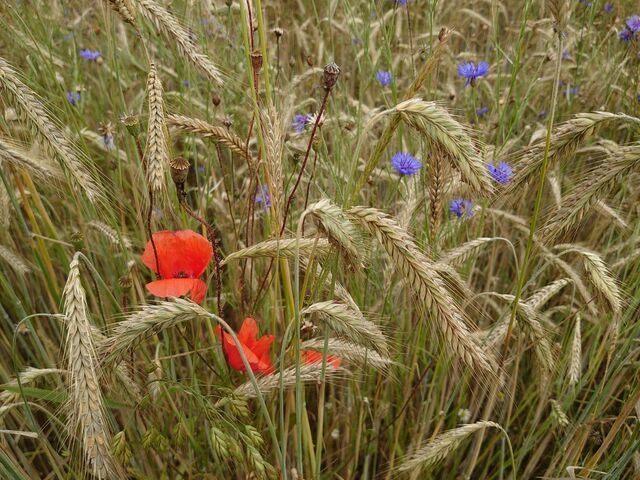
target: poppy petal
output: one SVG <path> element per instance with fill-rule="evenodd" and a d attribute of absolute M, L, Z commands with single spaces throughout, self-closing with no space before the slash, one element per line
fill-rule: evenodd
<path fill-rule="evenodd" d="M 191 290 L 191 298 L 194 302 L 199 304 L 203 301 L 207 291 L 207 284 L 200 279 L 193 279 L 193 286 Z"/>
<path fill-rule="evenodd" d="M 230 366 L 235 370 L 243 372 L 246 370 L 237 346 L 233 339 L 230 335 L 223 333 L 223 347 Z M 250 367 L 254 372 L 260 361 L 257 356 L 240 341 L 242 350 L 249 364 Z"/>
<path fill-rule="evenodd" d="M 183 278 L 178 278 L 174 279 L 169 279 L 157 280 L 146 284 L 147 290 L 153 295 L 159 297 L 178 297 L 183 296 L 191 292 L 192 300 L 195 302 L 200 303 L 204 297 L 206 290 L 206 285 L 201 279 Z"/>
<path fill-rule="evenodd" d="M 256 320 L 251 317 L 244 318 L 244 320 L 238 333 L 238 339 L 244 344 L 251 349 L 254 347 L 258 333 L 258 328 Z"/>
<path fill-rule="evenodd" d="M 323 361 L 323 353 L 318 351 L 312 350 L 306 350 L 301 352 L 302 361 L 307 364 L 321 364 Z M 341 364 L 341 358 L 331 355 L 327 355 L 327 359 L 326 361 L 328 365 L 334 368 L 339 368 Z"/>
<path fill-rule="evenodd" d="M 204 272 L 212 256 L 213 252 L 211 245 L 205 237 L 190 230 L 155 232 L 152 236 L 154 242 L 148 241 L 141 259 L 145 265 L 164 279 L 185 277 L 192 278 L 197 278 Z"/>
<path fill-rule="evenodd" d="M 253 352 L 262 359 L 265 355 L 265 353 L 268 358 L 270 348 L 276 336 L 270 335 L 265 335 L 258 340 L 252 348 Z"/>
<path fill-rule="evenodd" d="M 149 240 L 146 245 L 142 256 L 142 260 L 145 265 L 163 278 L 173 278 L 175 273 L 179 273 L 174 268 L 175 259 L 178 246 L 173 232 L 165 230 L 152 233 L 153 243 Z M 157 255 L 157 263 L 156 260 L 156 253 Z"/>
<path fill-rule="evenodd" d="M 180 230 L 175 233 L 180 245 L 181 262 L 183 262 L 183 270 L 192 277 L 196 278 L 202 275 L 206 269 L 213 255 L 213 250 L 209 241 L 203 236 L 191 230 Z"/>

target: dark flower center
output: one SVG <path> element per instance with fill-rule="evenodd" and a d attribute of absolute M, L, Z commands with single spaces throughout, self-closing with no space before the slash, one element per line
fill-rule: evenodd
<path fill-rule="evenodd" d="M 173 278 L 189 278 L 189 276 L 186 272 L 182 271 L 178 272 L 173 275 Z"/>

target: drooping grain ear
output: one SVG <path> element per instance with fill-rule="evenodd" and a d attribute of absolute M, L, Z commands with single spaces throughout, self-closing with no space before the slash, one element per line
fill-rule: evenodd
<path fill-rule="evenodd" d="M 433 262 L 420 251 L 406 231 L 400 228 L 391 218 L 374 208 L 354 207 L 347 212 L 354 220 L 359 222 L 381 243 L 397 269 L 404 274 L 421 304 L 428 319 L 433 319 L 435 329 L 441 333 L 445 347 L 454 358 L 458 359 L 480 376 L 492 379 L 498 378 L 498 369 L 496 359 L 490 352 L 480 347 L 473 338 L 462 313 L 447 290 L 442 279 L 433 267 Z"/>
<path fill-rule="evenodd" d="M 231 253 L 225 257 L 221 264 L 223 266 L 237 260 L 251 258 L 294 258 L 298 252 L 301 256 L 308 257 L 313 251 L 317 255 L 326 255 L 331 249 L 331 245 L 326 238 L 313 239 L 306 238 L 302 239 L 290 239 L 270 240 L 258 243 L 249 247 Z"/>
<path fill-rule="evenodd" d="M 311 317 L 315 316 L 333 332 L 351 342 L 373 349 L 383 356 L 388 356 L 388 351 L 387 341 L 385 336 L 377 325 L 364 317 L 360 311 L 353 310 L 346 305 L 333 301 L 316 302 L 308 306 L 301 310 L 300 314 Z"/>
<path fill-rule="evenodd" d="M 619 314 L 622 307 L 622 296 L 618 285 L 607 265 L 598 253 L 583 246 L 572 244 L 564 244 L 554 247 L 559 251 L 564 253 L 573 252 L 578 254 L 582 258 L 585 270 L 587 272 L 590 283 L 606 302 L 615 315 Z"/>
<path fill-rule="evenodd" d="M 167 301 L 145 306 L 140 310 L 130 314 L 122 321 L 116 324 L 109 335 L 99 346 L 100 356 L 104 367 L 120 360 L 124 354 L 137 344 L 151 335 L 173 327 L 181 323 L 190 322 L 196 322 L 210 318 L 210 314 L 200 306 L 190 301 L 182 299 L 176 299 L 172 301 Z"/>
<path fill-rule="evenodd" d="M 468 184 L 477 192 L 481 194 L 488 194 L 492 192 L 491 180 L 481 154 L 472 141 L 467 128 L 455 119 L 447 110 L 433 102 L 428 102 L 418 99 L 411 99 L 397 105 L 394 110 L 400 114 L 402 120 L 422 134 L 431 144 L 437 145 L 438 149 L 437 153 L 442 155 L 443 159 L 450 161 L 453 168 L 460 172 L 463 181 Z"/>
<path fill-rule="evenodd" d="M 29 173 L 42 180 L 60 180 L 63 176 L 61 171 L 45 159 L 32 154 L 12 140 L 0 137 L 0 161 L 4 161 L 8 164 L 16 168 L 23 168 L 29 171 Z"/>
<path fill-rule="evenodd" d="M 345 259 L 352 265 L 359 265 L 363 263 L 365 255 L 365 250 L 361 233 L 352 222 L 351 220 L 340 207 L 327 199 L 323 199 L 318 202 L 309 206 L 301 216 L 301 223 L 308 216 L 314 219 L 322 232 L 326 234 L 332 244 L 336 246 Z"/>
<path fill-rule="evenodd" d="M 328 354 L 336 356 L 348 362 L 361 366 L 369 366 L 384 373 L 388 371 L 394 363 L 389 357 L 381 354 L 377 351 L 352 342 L 336 338 L 329 338 L 327 346 Z M 316 338 L 302 343 L 301 348 L 305 350 L 308 349 L 315 350 L 320 352 L 324 352 L 325 338 Z"/>
<path fill-rule="evenodd" d="M 223 75 L 217 66 L 210 60 L 208 56 L 200 52 L 197 46 L 192 40 L 187 30 L 164 8 L 152 0 L 136 0 L 136 4 L 141 15 L 153 24 L 159 33 L 162 34 L 167 42 L 175 44 L 179 52 L 211 80 L 215 83 L 222 84 L 223 80 Z"/>
<path fill-rule="evenodd" d="M 634 145 L 627 147 L 622 147 L 616 158 L 606 160 L 573 189 L 571 193 L 564 197 L 562 207 L 554 212 L 539 232 L 540 237 L 545 244 L 551 244 L 563 234 L 576 227 L 589 211 L 598 204 L 602 197 L 608 193 L 618 181 L 624 179 L 626 175 L 634 169 L 640 161 L 640 146 Z"/>
<path fill-rule="evenodd" d="M 485 428 L 491 427 L 503 430 L 500 425 L 491 421 L 480 421 L 475 423 L 466 425 L 453 429 L 447 431 L 439 435 L 420 447 L 397 467 L 398 472 L 418 472 L 423 469 L 436 464 L 443 460 L 460 446 L 462 442 L 472 434 Z"/>
<path fill-rule="evenodd" d="M 50 153 L 59 164 L 65 173 L 77 183 L 80 188 L 93 203 L 104 200 L 104 193 L 93 174 L 86 167 L 86 161 L 67 138 L 61 129 L 57 126 L 46 112 L 42 102 L 34 92 L 22 82 L 15 70 L 0 56 L 0 84 L 9 95 L 15 108 L 27 121 L 32 128 L 36 138 Z"/>
<path fill-rule="evenodd" d="M 343 368 L 329 368 L 323 369 L 322 363 L 316 363 L 312 364 L 302 364 L 298 373 L 296 367 L 289 367 L 282 371 L 273 373 L 259 377 L 256 381 L 258 388 L 257 393 L 251 381 L 247 381 L 235 389 L 233 393 L 236 396 L 240 396 L 250 398 L 255 398 L 259 395 L 266 395 L 279 388 L 287 389 L 296 385 L 298 377 L 301 383 L 318 383 L 323 376 L 327 380 L 333 377 L 346 375 L 349 372 Z"/>
<path fill-rule="evenodd" d="M 640 119 L 625 114 L 605 112 L 578 113 L 571 119 L 555 128 L 552 135 L 548 157 L 549 169 L 570 158 L 580 144 L 595 133 L 598 128 L 610 122 L 617 122 L 634 124 L 640 124 Z M 533 144 L 506 157 L 506 161 L 513 165 L 514 175 L 500 194 L 507 196 L 521 192 L 524 187 L 537 178 L 544 158 L 545 144 L 545 137 L 536 140 Z"/>
<path fill-rule="evenodd" d="M 121 17 L 123 21 L 132 25 L 137 31 L 138 27 L 135 18 L 135 7 L 131 4 L 131 0 L 107 0 L 107 2 L 114 11 Z"/>
<path fill-rule="evenodd" d="M 172 128 L 184 133 L 194 134 L 203 138 L 208 138 L 228 148 L 234 153 L 239 155 L 250 163 L 252 162 L 251 156 L 247 150 L 244 141 L 235 135 L 227 128 L 212 125 L 202 120 L 185 116 L 172 114 L 166 117 L 167 124 Z"/>

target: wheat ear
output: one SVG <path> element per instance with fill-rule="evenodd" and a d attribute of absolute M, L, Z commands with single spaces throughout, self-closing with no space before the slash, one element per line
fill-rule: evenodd
<path fill-rule="evenodd" d="M 362 346 L 352 342 L 336 338 L 329 338 L 327 348 L 328 354 L 336 356 L 348 362 L 357 364 L 363 366 L 369 366 L 382 372 L 387 372 L 394 363 L 389 357 L 381 355 L 376 351 Z M 301 345 L 301 350 L 309 349 L 323 352 L 325 344 L 324 338 L 317 338 L 305 341 Z"/>
<path fill-rule="evenodd" d="M 175 42 L 179 52 L 198 68 L 210 79 L 218 84 L 222 84 L 222 75 L 216 64 L 215 66 L 208 56 L 202 53 L 191 39 L 188 31 L 182 26 L 178 22 L 167 10 L 153 0 L 136 0 L 136 4 L 141 15 L 151 22 L 156 28 L 156 30 L 162 34 L 168 42 Z"/>
<path fill-rule="evenodd" d="M 327 239 L 319 238 L 321 239 L 293 239 L 271 240 L 258 243 L 252 246 L 232 253 L 226 256 L 221 262 L 221 266 L 240 259 L 265 257 L 270 258 L 291 258 L 295 257 L 298 250 L 300 255 L 305 256 L 309 256 L 314 250 L 316 254 L 323 255 L 329 252 L 331 247 Z"/>
<path fill-rule="evenodd" d="M 26 151 L 6 139 L 0 138 L 0 160 L 3 160 L 15 168 L 23 168 L 40 179 L 57 179 L 62 177 L 62 173 L 56 168 L 47 164 L 43 159 L 35 159 Z"/>
<path fill-rule="evenodd" d="M 491 421 L 480 421 L 475 423 L 466 425 L 453 429 L 447 431 L 437 436 L 423 446 L 419 448 L 400 465 L 398 467 L 399 472 L 419 471 L 439 463 L 460 446 L 463 441 L 472 434 L 482 429 L 489 427 L 497 428 L 503 430 L 499 424 Z"/>
<path fill-rule="evenodd" d="M 151 336 L 181 323 L 202 320 L 210 318 L 210 314 L 200 306 L 190 301 L 183 299 L 176 299 L 172 301 L 167 301 L 152 305 L 146 305 L 139 311 L 128 315 L 126 319 L 116 324 L 110 335 L 100 346 L 101 355 L 105 364 L 115 361 L 136 344 Z"/>
<path fill-rule="evenodd" d="M 576 115 L 571 119 L 557 127 L 553 132 L 548 156 L 550 168 L 562 161 L 571 157 L 575 150 L 585 139 L 594 134 L 597 128 L 608 122 L 615 121 L 640 124 L 640 119 L 623 114 L 616 114 L 608 112 L 593 112 L 591 113 L 581 113 Z M 514 164 L 514 174 L 503 191 L 505 195 L 518 192 L 533 179 L 537 178 L 544 157 L 545 141 L 541 139 L 530 146 L 507 157 L 507 161 Z"/>
<path fill-rule="evenodd" d="M 579 314 L 576 317 L 571 344 L 568 373 L 569 385 L 574 386 L 578 383 L 582 369 L 582 351 L 581 328 L 581 319 Z"/>
<path fill-rule="evenodd" d="M 332 243 L 338 247 L 350 264 L 355 265 L 362 263 L 362 259 L 364 250 L 360 232 L 346 215 L 341 208 L 327 199 L 323 199 L 318 202 L 309 206 L 301 216 L 301 223 L 308 216 L 313 218 Z"/>
<path fill-rule="evenodd" d="M 77 183 L 91 201 L 98 201 L 104 198 L 102 190 L 88 171 L 74 148 L 61 129 L 56 126 L 46 112 L 42 103 L 36 94 L 21 81 L 17 72 L 0 56 L 0 84 L 11 97 L 15 106 L 29 122 L 33 128 L 38 138 L 46 147 L 61 166 Z"/>
<path fill-rule="evenodd" d="M 247 151 L 244 141 L 240 138 L 233 134 L 226 128 L 212 125 L 202 120 L 190 117 L 179 115 L 167 115 L 167 124 L 171 127 L 181 132 L 194 134 L 204 138 L 209 138 L 227 147 L 233 152 L 238 154 L 247 161 L 251 162 L 251 157 Z"/>
<path fill-rule="evenodd" d="M 256 378 L 260 394 L 265 395 L 279 388 L 282 382 L 283 389 L 289 388 L 296 385 L 297 377 L 301 383 L 308 383 L 319 382 L 323 377 L 323 367 L 322 363 L 315 363 L 311 364 L 304 364 L 300 366 L 298 378 L 295 366 L 287 368 L 281 372 L 277 372 Z M 256 397 L 257 393 L 251 381 L 249 381 L 237 387 L 234 391 L 234 395 L 250 398 Z M 346 373 L 346 370 L 342 368 L 326 368 L 324 371 L 324 378 Z"/>
<path fill-rule="evenodd" d="M 0 256 L 4 261 L 8 263 L 11 268 L 17 273 L 24 275 L 31 272 L 31 267 L 16 253 L 10 249 L 0 244 Z"/>
<path fill-rule="evenodd" d="M 597 252 L 581 246 L 572 244 L 557 245 L 555 248 L 564 253 L 571 252 L 579 254 L 583 260 L 584 266 L 592 285 L 605 299 L 615 314 L 620 313 L 622 302 L 622 297 L 617 283 L 613 277 L 608 267 L 601 257 Z"/>
<path fill-rule="evenodd" d="M 602 196 L 609 192 L 615 183 L 625 178 L 628 173 L 640 166 L 640 145 L 635 145 L 621 148 L 619 154 L 613 161 L 606 161 L 587 176 L 572 192 L 564 198 L 562 207 L 556 211 L 540 230 L 539 235 L 545 244 L 549 244 L 562 234 L 578 224 L 590 210 L 593 206 L 597 206 Z"/>
<path fill-rule="evenodd" d="M 107 0 L 107 2 L 116 13 L 121 17 L 123 21 L 132 25 L 137 31 L 137 27 L 135 19 L 135 7 L 131 4 L 131 0 Z"/>
<path fill-rule="evenodd" d="M 105 415 L 101 389 L 99 384 L 100 366 L 97 357 L 87 311 L 85 292 L 80 282 L 80 254 L 76 253 L 71 263 L 68 277 L 63 293 L 66 328 L 65 354 L 67 366 L 67 386 L 69 397 L 67 407 L 69 411 L 69 423 L 71 435 L 80 437 L 85 456 L 85 460 L 92 474 L 97 478 L 108 480 L 116 478 L 123 478 L 110 450 L 111 437 Z"/>
<path fill-rule="evenodd" d="M 155 198 L 162 202 L 162 197 L 159 198 L 158 195 L 166 192 L 166 185 L 165 178 L 167 166 L 169 162 L 169 158 L 162 92 L 162 86 L 154 63 L 150 64 L 147 85 L 148 107 L 149 112 L 145 158 L 147 183 Z"/>
<path fill-rule="evenodd" d="M 365 226 L 378 240 L 385 249 L 398 270 L 403 273 L 416 294 L 429 318 L 434 320 L 436 329 L 443 335 L 445 345 L 451 353 L 477 372 L 492 378 L 496 378 L 497 370 L 495 359 L 475 342 L 464 320 L 463 315 L 446 289 L 442 278 L 436 273 L 432 262 L 417 247 L 409 235 L 384 213 L 372 208 L 354 207 L 348 213 Z"/>
<path fill-rule="evenodd" d="M 316 315 L 333 331 L 354 343 L 362 345 L 375 350 L 383 356 L 388 356 L 388 350 L 386 338 L 378 326 L 374 323 L 368 320 L 358 311 L 353 310 L 346 305 L 332 301 L 317 302 L 305 308 L 299 313 L 302 315 Z"/>
<path fill-rule="evenodd" d="M 474 145 L 466 128 L 451 116 L 448 111 L 434 102 L 427 102 L 420 99 L 412 99 L 396 105 L 395 111 L 399 113 L 404 121 L 421 133 L 429 142 L 438 146 L 438 151 L 443 154 L 444 158 L 451 160 L 454 168 L 460 172 L 462 179 L 472 187 L 476 192 L 487 194 L 492 191 L 492 186 L 488 171 L 478 150 Z"/>

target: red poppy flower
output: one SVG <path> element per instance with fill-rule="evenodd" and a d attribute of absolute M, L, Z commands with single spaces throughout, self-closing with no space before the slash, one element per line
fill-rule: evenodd
<path fill-rule="evenodd" d="M 161 279 L 151 282 L 146 285 L 147 290 L 152 294 L 159 297 L 177 297 L 189 294 L 194 302 L 202 303 L 207 289 L 206 283 L 199 278 L 204 273 L 213 254 L 213 250 L 208 240 L 204 237 L 191 230 L 153 232 L 153 239 L 157 252 L 157 260 L 151 241 L 147 242 L 142 258 L 143 263 L 156 273 L 160 275 Z"/>
<path fill-rule="evenodd" d="M 265 374 L 272 373 L 274 370 L 269 354 L 270 347 L 275 338 L 273 335 L 265 335 L 258 339 L 258 326 L 256 320 L 250 317 L 246 317 L 237 335 L 243 351 L 251 369 L 255 373 L 261 373 Z M 245 371 L 245 366 L 240 355 L 240 353 L 231 335 L 224 333 L 219 325 L 216 328 L 216 333 L 222 337 L 223 348 L 229 364 L 232 368 L 241 372 Z"/>
<path fill-rule="evenodd" d="M 301 358 L 304 363 L 309 364 L 315 364 L 323 362 L 323 353 L 318 351 L 312 350 L 302 350 L 301 353 Z M 326 364 L 334 368 L 339 368 L 341 364 L 341 358 L 331 355 L 327 355 Z"/>

